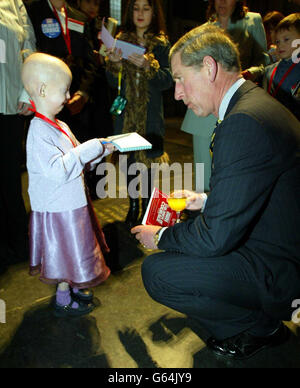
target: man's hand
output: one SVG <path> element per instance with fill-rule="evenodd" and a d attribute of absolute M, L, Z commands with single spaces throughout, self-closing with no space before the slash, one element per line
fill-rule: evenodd
<path fill-rule="evenodd" d="M 179 198 L 181 198 L 185 197 L 186 199 L 186 209 L 189 210 L 193 211 L 200 210 L 203 208 L 206 198 L 207 200 L 207 195 L 204 193 L 198 193 L 188 190 L 177 190 L 172 193 L 172 197 Z"/>
<path fill-rule="evenodd" d="M 157 231 L 161 229 L 161 227 L 157 226 L 148 225 L 144 226 L 145 225 L 140 225 L 131 229 L 131 233 L 134 234 L 136 238 L 145 248 L 154 250 L 158 249 L 157 245 L 154 242 L 154 237 Z"/>

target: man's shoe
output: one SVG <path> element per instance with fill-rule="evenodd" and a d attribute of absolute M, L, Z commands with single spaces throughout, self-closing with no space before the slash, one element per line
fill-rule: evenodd
<path fill-rule="evenodd" d="M 264 337 L 256 337 L 246 332 L 241 333 L 235 336 L 228 338 L 224 340 L 218 340 L 212 337 L 208 339 L 207 343 L 207 347 L 212 350 L 215 354 L 233 358 L 231 359 L 241 360 L 249 358 L 265 348 L 280 345 L 288 339 L 290 332 L 286 326 L 281 323 L 280 327 L 277 330 L 274 334 Z"/>
<path fill-rule="evenodd" d="M 54 307 L 54 315 L 57 317 L 77 317 L 82 316 L 88 314 L 93 311 L 95 307 L 93 304 L 81 303 L 79 302 L 77 308 L 72 307 L 74 302 L 72 299 L 69 305 L 62 306 L 55 302 Z"/>
<path fill-rule="evenodd" d="M 73 299 L 77 301 L 90 302 L 94 301 L 93 300 L 94 295 L 92 290 L 86 289 L 82 289 L 78 290 L 75 294 L 73 291 L 73 289 L 71 289 L 71 295 L 72 299 Z"/>

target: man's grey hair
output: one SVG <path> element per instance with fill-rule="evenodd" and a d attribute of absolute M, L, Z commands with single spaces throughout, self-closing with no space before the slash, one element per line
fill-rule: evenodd
<path fill-rule="evenodd" d="M 231 72 L 241 72 L 241 67 L 239 51 L 237 46 L 226 33 L 224 30 L 216 26 L 205 24 L 190 31 L 177 41 L 170 51 L 169 59 L 171 60 L 176 53 L 181 53 L 181 61 L 184 66 L 193 67 L 200 70 L 203 65 L 203 61 L 204 57 L 209 56 L 222 66 L 224 70 Z"/>

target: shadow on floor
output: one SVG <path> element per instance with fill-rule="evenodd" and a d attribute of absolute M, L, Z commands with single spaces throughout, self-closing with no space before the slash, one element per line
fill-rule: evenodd
<path fill-rule="evenodd" d="M 54 317 L 50 306 L 40 306 L 25 313 L 23 320 L 14 335 L 9 345 L 0 356 L 0 368 L 83 368 L 88 367 L 107 368 L 109 365 L 106 356 L 101 350 L 101 341 L 95 318 L 89 316 L 76 318 L 76 324 L 74 324 L 74 319 L 60 319 Z"/>
<path fill-rule="evenodd" d="M 289 340 L 280 346 L 263 350 L 256 355 L 247 360 L 239 361 L 235 361 L 219 356 L 214 355 L 209 349 L 205 347 L 193 355 L 193 368 L 300 368 L 300 346 L 299 337 L 300 327 L 296 336 L 292 332 Z M 172 341 L 173 336 L 178 336 L 184 329 L 189 328 L 203 340 L 206 341 L 208 337 L 208 333 L 198 326 L 194 320 L 180 317 L 170 318 L 166 315 L 149 325 L 149 329 L 152 334 L 152 342 L 168 343 Z M 136 362 L 139 368 L 155 367 L 159 367 L 158 363 L 152 359 L 143 340 L 137 331 L 130 328 L 125 328 L 119 335 L 121 342 L 129 354 Z"/>

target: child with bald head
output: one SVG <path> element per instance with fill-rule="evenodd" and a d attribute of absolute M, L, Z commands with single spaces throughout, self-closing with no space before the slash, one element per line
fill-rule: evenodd
<path fill-rule="evenodd" d="M 56 119 L 56 115 L 60 112 L 70 97 L 69 90 L 72 78 L 71 72 L 67 65 L 58 58 L 43 53 L 35 53 L 28 57 L 24 63 L 22 71 L 22 78 L 24 86 L 31 97 L 35 116 L 31 122 L 27 140 L 27 166 L 29 177 L 29 193 L 32 212 L 30 220 L 30 273 L 34 275 L 40 272 L 40 279 L 46 283 L 58 284 L 54 308 L 55 316 L 77 316 L 87 314 L 93 310 L 92 298 L 94 293 L 86 288 L 98 285 L 110 275 L 110 269 L 106 266 L 103 254 L 109 250 L 85 189 L 84 178 L 84 170 L 90 170 L 115 149 L 111 144 L 102 144 L 103 139 L 92 139 L 80 145 L 67 125 Z"/>

